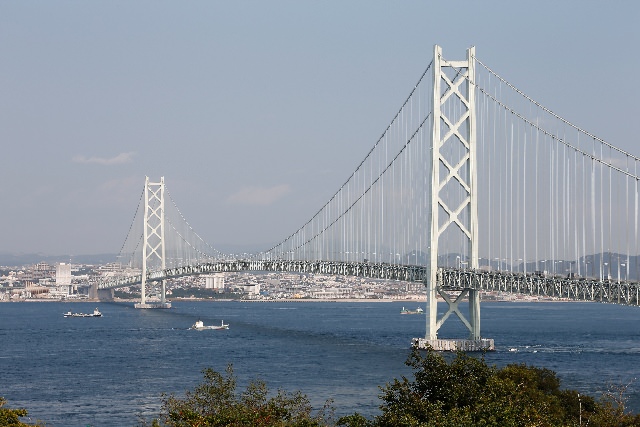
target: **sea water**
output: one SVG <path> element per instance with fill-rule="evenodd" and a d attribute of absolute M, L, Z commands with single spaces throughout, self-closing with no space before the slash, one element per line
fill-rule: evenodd
<path fill-rule="evenodd" d="M 181 395 L 202 381 L 202 369 L 211 368 L 223 372 L 230 363 L 238 379 L 238 392 L 254 379 L 264 380 L 271 390 L 303 391 L 317 409 L 331 398 L 337 415 L 359 412 L 370 417 L 378 413 L 380 386 L 411 372 L 404 363 L 408 355 L 411 339 L 425 334 L 425 315 L 400 315 L 401 308 L 416 309 L 420 303 L 402 302 L 174 302 L 170 310 L 137 310 L 129 303 L 92 303 L 28 302 L 0 304 L 0 395 L 8 400 L 8 407 L 26 407 L 32 420 L 41 420 L 52 426 L 135 426 L 140 418 L 149 419 L 159 414 L 163 393 Z M 636 381 L 640 374 L 640 308 L 596 303 L 522 303 L 488 302 L 482 304 L 482 336 L 495 339 L 496 351 L 485 356 L 488 363 L 503 366 L 510 363 L 523 363 L 554 370 L 562 381 L 562 386 L 598 397 L 612 385 L 628 385 L 628 408 L 640 413 L 640 387 Z M 453 315 L 443 326 L 439 337 L 464 338 L 469 333 Z M 188 329 L 198 318 L 208 325 L 228 323 L 230 329 L 198 331 Z M 103 314 L 101 318 L 63 318 L 63 312 L 92 312 L 96 305 Z"/>

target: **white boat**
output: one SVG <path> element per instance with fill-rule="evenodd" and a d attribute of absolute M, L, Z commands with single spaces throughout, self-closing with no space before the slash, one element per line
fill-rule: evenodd
<path fill-rule="evenodd" d="M 63 314 L 64 317 L 101 317 L 102 315 L 100 311 L 99 311 L 97 307 L 93 312 L 94 313 L 73 313 L 69 310 L 68 312 Z"/>
<path fill-rule="evenodd" d="M 190 329 L 195 330 L 216 330 L 229 329 L 229 324 L 224 324 L 224 321 L 221 321 L 221 324 L 217 326 L 213 325 L 206 326 L 201 320 L 197 320 L 190 328 Z"/>

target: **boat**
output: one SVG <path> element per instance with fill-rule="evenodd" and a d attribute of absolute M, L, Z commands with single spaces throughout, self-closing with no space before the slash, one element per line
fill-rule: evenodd
<path fill-rule="evenodd" d="M 93 313 L 73 313 L 69 310 L 68 312 L 63 314 L 64 317 L 101 317 L 102 313 L 101 313 L 98 308 L 94 309 Z"/>
<path fill-rule="evenodd" d="M 415 310 L 409 310 L 404 308 L 406 307 L 402 307 L 400 314 L 421 314 L 425 311 L 420 307 L 419 307 Z"/>
<path fill-rule="evenodd" d="M 199 320 L 198 319 L 190 328 L 190 329 L 195 330 L 218 330 L 229 329 L 229 324 L 224 324 L 224 321 L 222 320 L 220 325 L 216 326 L 217 325 L 204 325 L 203 321 Z"/>

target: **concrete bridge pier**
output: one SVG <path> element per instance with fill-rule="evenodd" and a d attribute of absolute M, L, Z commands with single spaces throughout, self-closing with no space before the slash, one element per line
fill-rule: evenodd
<path fill-rule="evenodd" d="M 114 289 L 98 289 L 98 283 L 94 283 L 89 286 L 88 295 L 89 299 L 103 301 L 114 301 Z"/>
<path fill-rule="evenodd" d="M 97 299 L 100 301 L 113 301 L 114 299 L 114 290 L 112 289 L 98 289 L 97 294 Z"/>

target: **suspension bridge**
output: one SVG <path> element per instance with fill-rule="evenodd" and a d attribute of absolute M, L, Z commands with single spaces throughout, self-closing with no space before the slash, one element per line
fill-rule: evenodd
<path fill-rule="evenodd" d="M 446 60 L 439 45 L 434 47 L 433 58 L 373 147 L 330 199 L 306 222 L 279 243 L 259 253 L 239 257 L 222 253 L 207 243 L 191 228 L 165 188 L 164 178 L 157 182 L 146 180 L 137 211 L 120 254 L 123 271 L 94 285 L 98 293 L 107 293 L 118 287 L 141 285 L 141 308 L 166 308 L 165 281 L 177 277 L 217 272 L 268 271 L 345 275 L 424 283 L 427 303 L 425 337 L 414 339 L 414 345 L 445 350 L 493 349 L 493 340 L 480 335 L 480 293 L 488 290 L 639 306 L 638 264 L 639 158 L 575 125 L 533 99 L 483 63 L 471 47 L 463 60 Z M 468 339 L 439 339 L 439 327 L 454 313 L 470 331 Z M 159 301 L 149 302 L 145 291 L 152 281 L 160 286 Z M 445 300 L 449 309 L 438 319 L 437 298 Z M 462 314 L 459 303 L 468 300 L 469 313 Z"/>

